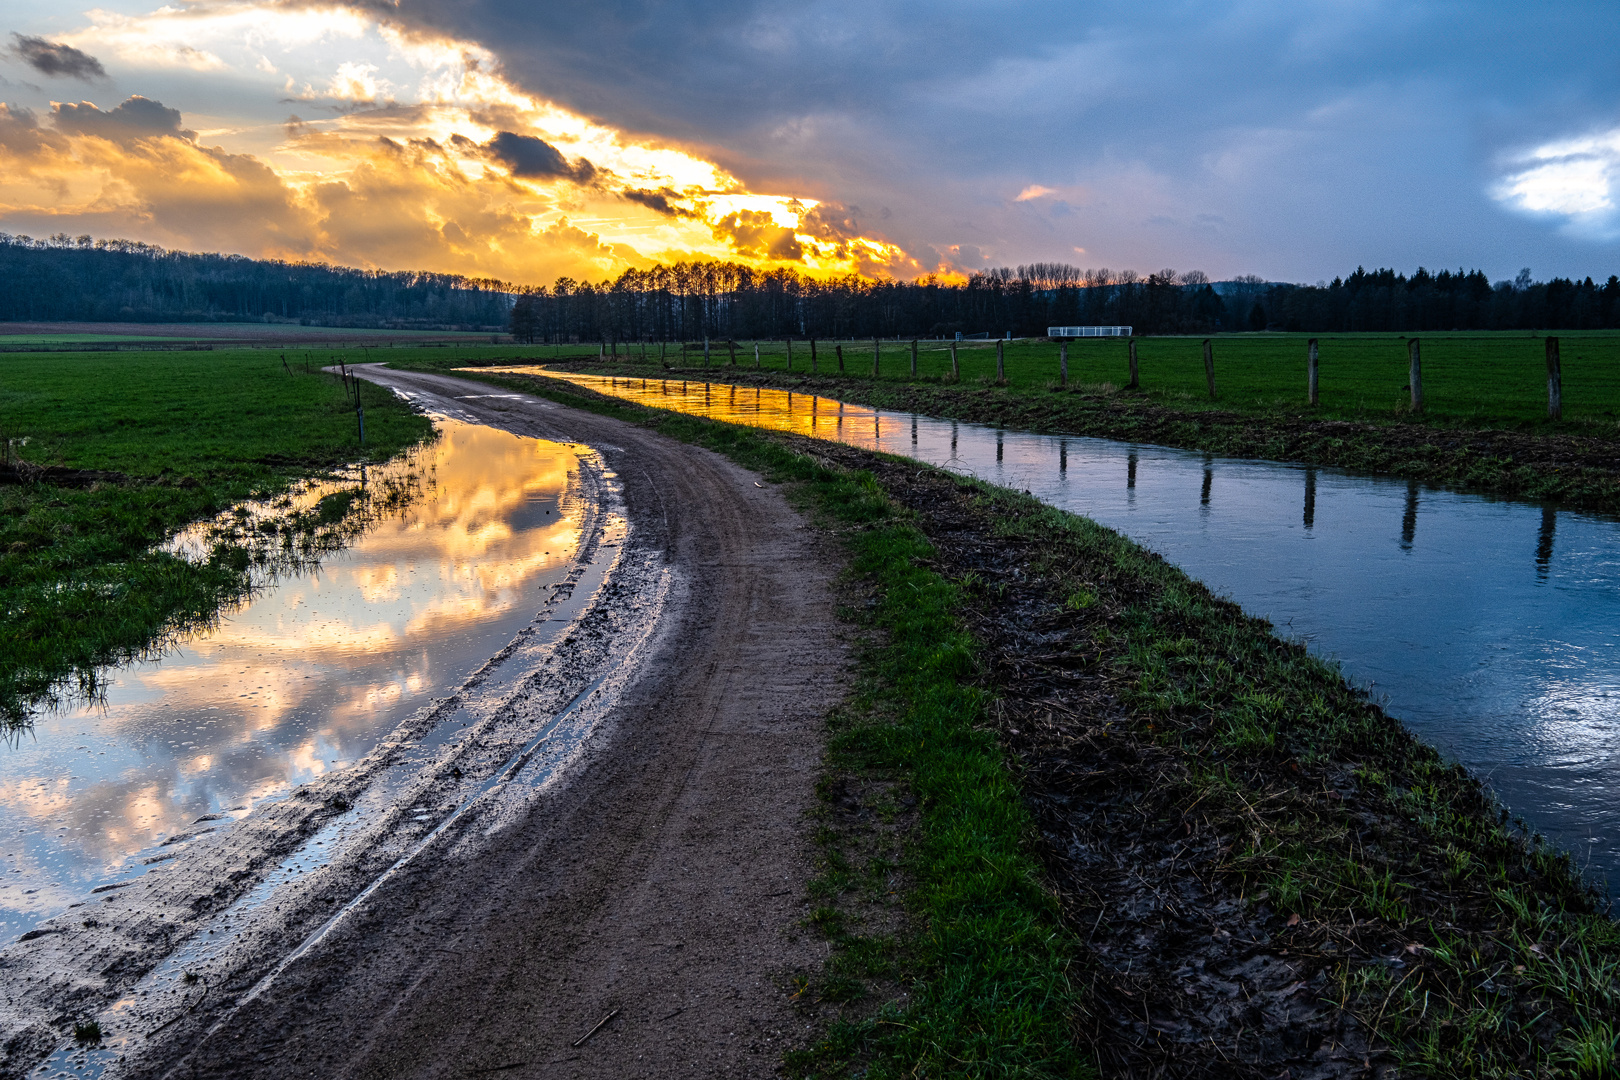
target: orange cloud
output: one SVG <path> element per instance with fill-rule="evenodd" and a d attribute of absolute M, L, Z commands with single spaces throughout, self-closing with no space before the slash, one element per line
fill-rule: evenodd
<path fill-rule="evenodd" d="M 563 276 L 595 280 L 671 258 L 714 257 L 761 266 L 790 265 L 809 274 L 916 277 L 925 269 L 901 248 L 864 234 L 852 210 L 793 197 L 753 193 L 706 161 L 679 150 L 639 144 L 540 102 L 518 99 L 470 107 L 440 102 L 379 104 L 324 121 L 289 120 L 281 143 L 265 158 L 204 145 L 175 109 L 137 95 L 108 110 L 89 102 L 56 105 L 46 123 L 30 112 L 0 107 L 0 223 L 124 236 L 176 247 L 385 268 L 416 268 L 538 284 Z M 474 64 L 463 79 L 490 79 Z"/>

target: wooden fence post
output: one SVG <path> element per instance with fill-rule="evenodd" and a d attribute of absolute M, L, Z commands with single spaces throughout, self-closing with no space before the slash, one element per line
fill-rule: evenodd
<path fill-rule="evenodd" d="M 792 370 L 792 340 L 790 336 L 785 339 L 786 358 L 785 365 L 785 370 L 790 374 Z"/>
<path fill-rule="evenodd" d="M 809 341 L 810 349 L 811 371 L 812 375 L 817 374 L 817 349 L 815 339 L 811 338 Z"/>
<path fill-rule="evenodd" d="M 1129 378 L 1128 389 L 1140 389 L 1138 366 L 1137 347 L 1134 335 L 1128 339 L 1128 364 Z"/>
<path fill-rule="evenodd" d="M 1318 339 L 1313 338 L 1308 340 L 1308 403 L 1312 406 L 1316 406 L 1319 400 L 1318 365 Z"/>
<path fill-rule="evenodd" d="M 1212 344 L 1211 339 L 1203 339 L 1203 356 L 1208 394 L 1211 400 L 1216 399 L 1216 390 Z"/>
<path fill-rule="evenodd" d="M 842 374 L 845 372 L 844 358 L 843 357 L 841 343 L 835 343 L 835 351 L 837 359 L 839 373 Z"/>
<path fill-rule="evenodd" d="M 1006 379 L 1004 365 L 1004 339 L 997 338 L 997 379 L 998 385 L 1005 385 Z"/>
<path fill-rule="evenodd" d="M 959 361 L 956 342 L 952 341 L 950 345 L 951 362 L 952 370 L 952 378 L 953 382 L 960 382 L 960 376 Z"/>
<path fill-rule="evenodd" d="M 880 340 L 876 335 L 874 337 L 873 378 L 879 377 L 880 372 Z"/>
<path fill-rule="evenodd" d="M 710 345 L 708 336 L 705 335 L 703 344 L 704 358 L 704 364 L 706 368 L 710 365 Z"/>
<path fill-rule="evenodd" d="M 757 341 L 754 347 L 756 366 L 756 370 L 761 369 L 762 367 L 762 363 L 759 345 Z"/>
<path fill-rule="evenodd" d="M 1559 346 L 1559 339 L 1555 336 L 1547 337 L 1545 349 L 1548 391 L 1548 418 L 1554 420 L 1560 420 L 1562 415 L 1561 374 L 1561 364 Z"/>
<path fill-rule="evenodd" d="M 1065 341 L 1060 344 L 1060 386 L 1066 388 L 1068 379 L 1068 343 Z"/>
<path fill-rule="evenodd" d="M 911 343 L 910 354 L 910 373 L 912 378 L 915 378 L 917 374 L 918 358 L 918 341 L 914 338 Z"/>
<path fill-rule="evenodd" d="M 736 342 L 728 338 L 729 361 L 730 365 L 736 367 Z"/>
<path fill-rule="evenodd" d="M 1419 339 L 1413 337 L 1409 342 L 1409 386 L 1411 398 L 1411 408 L 1414 413 L 1420 413 L 1424 411 L 1424 398 L 1422 382 L 1420 347 Z"/>

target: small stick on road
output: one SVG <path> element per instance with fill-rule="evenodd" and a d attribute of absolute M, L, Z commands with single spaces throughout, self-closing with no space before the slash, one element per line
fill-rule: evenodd
<path fill-rule="evenodd" d="M 583 1036 L 578 1040 L 572 1044 L 573 1048 L 579 1048 L 611 1020 L 618 1015 L 621 1010 L 616 1008 L 601 1020 L 594 1026 Z"/>

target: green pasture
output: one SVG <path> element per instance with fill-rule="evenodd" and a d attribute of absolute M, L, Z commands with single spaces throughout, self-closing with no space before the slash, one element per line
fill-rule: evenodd
<path fill-rule="evenodd" d="M 1212 337 L 1217 397 L 1211 402 L 1205 384 L 1201 337 L 1136 337 L 1142 395 L 1180 410 L 1209 408 L 1266 413 L 1307 409 L 1307 335 L 1265 333 Z M 1419 336 L 1427 417 L 1432 421 L 1474 424 L 1546 423 L 1545 337 L 1523 333 L 1449 333 Z M 1312 415 L 1345 419 L 1410 418 L 1407 338 L 1398 334 L 1318 335 L 1320 403 Z M 1610 420 L 1620 412 L 1620 335 L 1605 332 L 1560 335 L 1565 421 Z M 1077 340 L 1069 343 L 1069 388 L 1088 391 L 1128 385 L 1128 342 L 1123 338 Z M 1021 338 L 1004 344 L 1007 387 L 1015 393 L 1048 393 L 1060 388 L 1059 343 Z M 845 377 L 871 378 L 874 354 L 873 340 L 817 340 L 817 373 L 838 375 L 837 349 L 842 348 Z M 957 342 L 962 385 L 993 384 L 996 378 L 996 341 Z M 918 347 L 918 381 L 949 381 L 952 372 L 949 342 L 920 341 Z M 910 382 L 910 342 L 887 340 L 879 345 L 879 380 Z M 788 364 L 785 344 L 758 342 L 761 367 L 781 372 Z M 682 350 L 677 342 L 667 353 L 672 365 L 702 366 L 702 348 Z M 808 341 L 792 344 L 792 371 L 808 374 L 812 365 Z M 716 368 L 731 366 L 726 342 L 710 342 L 709 363 Z M 536 346 L 528 350 L 535 355 L 579 356 L 582 346 Z M 737 367 L 753 368 L 755 342 L 738 342 Z M 640 362 L 640 345 L 627 348 L 629 363 Z M 660 347 L 651 346 L 648 356 L 656 362 Z"/>

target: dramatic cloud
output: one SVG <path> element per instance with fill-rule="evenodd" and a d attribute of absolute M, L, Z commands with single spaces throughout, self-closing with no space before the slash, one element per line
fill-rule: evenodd
<path fill-rule="evenodd" d="M 580 183 L 588 183 L 596 171 L 589 161 L 582 158 L 570 165 L 557 149 L 538 137 L 517 134 L 509 131 L 501 131 L 484 146 L 489 156 L 507 167 L 513 176 L 528 179 L 565 179 Z"/>
<path fill-rule="evenodd" d="M 101 63 L 93 56 L 69 45 L 51 42 L 43 38 L 13 33 L 13 53 L 37 71 L 48 76 L 64 76 L 89 81 L 106 78 L 106 73 Z"/>
<path fill-rule="evenodd" d="M 322 0 L 190 0 L 148 10 L 95 8 L 70 32 L 44 20 L 18 29 L 103 62 L 117 85 L 180 108 L 200 134 L 188 140 L 178 118 L 82 105 L 58 108 L 40 87 L 7 86 L 13 118 L 41 116 L 32 133 L 81 163 L 129 144 L 137 173 L 159 143 L 190 144 L 199 161 L 229 154 L 268 170 L 298 215 L 309 256 L 395 265 L 414 251 L 430 267 L 537 279 L 557 267 L 592 280 L 658 259 L 710 256 L 833 274 L 963 273 L 999 264 L 1078 261 L 1115 267 L 1197 266 L 1220 278 L 1246 272 L 1307 281 L 1364 265 L 1476 265 L 1503 277 L 1529 262 L 1538 272 L 1607 275 L 1620 260 L 1620 150 L 1620 74 L 1607 45 L 1620 36 L 1620 5 L 1581 0 L 1525 11 L 1502 0 L 1229 0 L 1169 7 L 1110 0 L 922 4 L 912 0 L 623 0 L 610 5 L 536 5 L 518 0 Z M 49 203 L 41 173 L 0 174 L 0 226 L 103 233 L 136 188 L 110 159 L 87 172 L 50 174 L 71 193 L 104 190 L 99 202 Z M 137 238 L 185 245 L 151 210 Z M 309 119 L 285 126 L 288 99 Z"/>
<path fill-rule="evenodd" d="M 196 133 L 182 129 L 180 110 L 166 107 L 160 103 L 137 95 L 130 98 L 112 110 L 103 111 L 90 102 L 56 104 L 54 108 L 54 124 L 58 130 L 66 133 L 96 135 L 113 140 L 155 135 L 166 135 L 190 139 Z"/>
<path fill-rule="evenodd" d="M 1610 45 L 1620 34 L 1620 5 L 1583 0 L 1526 11 L 1506 2 L 1255 0 L 1164 6 L 1105 0 L 926 5 L 910 0 L 726 0 L 538 6 L 516 0 L 398 0 L 388 16 L 416 32 L 476 42 L 494 54 L 507 77 L 529 92 L 613 127 L 700 148 L 751 189 L 793 190 L 823 202 L 858 203 L 885 238 L 916 254 L 961 252 L 967 262 L 1073 258 L 1077 247 L 1112 265 L 1204 264 L 1221 275 L 1250 270 L 1310 280 L 1364 262 L 1482 264 L 1505 272 L 1530 258 L 1551 271 L 1597 271 L 1620 258 L 1620 247 L 1590 247 L 1599 234 L 1551 230 L 1535 218 L 1503 214 L 1492 163 L 1499 148 L 1539 144 L 1620 116 L 1620 76 Z"/>
<path fill-rule="evenodd" d="M 680 194 L 671 189 L 657 191 L 629 188 L 619 193 L 622 198 L 649 208 L 660 214 L 671 217 L 685 217 L 694 218 L 699 216 L 696 212 L 676 204 L 675 200 L 680 198 Z"/>

